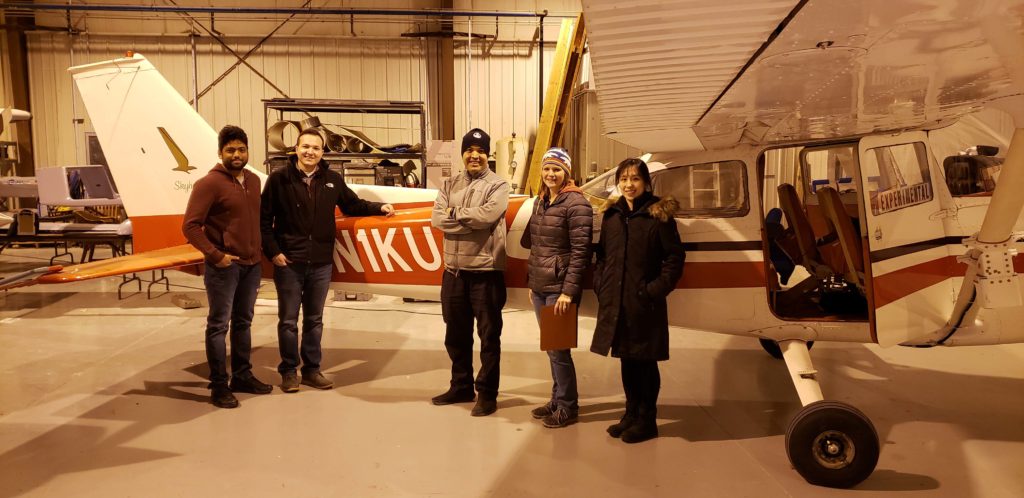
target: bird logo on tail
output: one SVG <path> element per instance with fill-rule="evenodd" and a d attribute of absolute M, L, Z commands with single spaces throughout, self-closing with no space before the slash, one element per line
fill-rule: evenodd
<path fill-rule="evenodd" d="M 168 148 L 177 162 L 177 166 L 171 170 L 176 171 L 180 171 L 188 173 L 197 168 L 188 164 L 188 159 L 166 130 L 162 127 L 157 128 Z"/>

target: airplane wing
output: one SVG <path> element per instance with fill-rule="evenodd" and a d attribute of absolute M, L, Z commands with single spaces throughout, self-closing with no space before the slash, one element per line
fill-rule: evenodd
<path fill-rule="evenodd" d="M 21 272 L 1 278 L 0 279 L 0 290 L 7 290 L 23 286 L 34 285 L 38 279 L 37 275 L 41 275 L 53 273 L 61 271 L 63 267 L 60 265 L 53 265 L 55 266 L 42 267 Z"/>
<path fill-rule="evenodd" d="M 612 138 L 650 152 L 728 148 L 741 143 L 770 143 L 852 136 L 903 129 L 940 127 L 987 104 L 1006 103 L 1024 92 L 1024 62 L 1017 38 L 1024 1 L 920 0 L 915 2 L 826 0 L 657 1 L 583 0 L 594 76 L 604 132 Z"/>
<path fill-rule="evenodd" d="M 18 282 L 16 286 L 30 285 L 34 283 L 47 284 L 72 282 L 127 274 L 144 271 L 176 268 L 203 262 L 203 257 L 202 253 L 189 244 L 185 244 L 152 251 L 64 267 L 58 271 L 45 274 L 30 280 Z M 0 289 L 6 288 L 0 285 Z"/>

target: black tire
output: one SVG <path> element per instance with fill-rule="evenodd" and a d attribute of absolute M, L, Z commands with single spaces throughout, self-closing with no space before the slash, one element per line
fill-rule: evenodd
<path fill-rule="evenodd" d="M 760 338 L 759 341 L 763 349 L 772 357 L 776 359 L 783 359 L 783 355 L 779 344 L 775 341 L 768 339 Z M 807 346 L 809 351 L 813 347 L 814 341 L 808 341 Z"/>
<path fill-rule="evenodd" d="M 878 460 L 880 451 L 877 433 L 871 421 L 859 410 L 844 403 L 833 401 L 818 401 L 803 408 L 791 421 L 786 433 L 786 443 L 787 455 L 792 465 L 807 482 L 817 485 L 836 488 L 849 488 L 865 480 L 874 470 Z"/>

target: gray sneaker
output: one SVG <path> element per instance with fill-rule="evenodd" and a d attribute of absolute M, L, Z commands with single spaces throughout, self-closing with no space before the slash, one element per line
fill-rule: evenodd
<path fill-rule="evenodd" d="M 295 371 L 291 371 L 282 374 L 282 382 L 280 387 L 283 392 L 289 393 L 293 393 L 299 391 L 299 380 L 298 376 Z"/>
<path fill-rule="evenodd" d="M 531 410 L 531 414 L 534 419 L 543 419 L 548 416 L 554 413 L 551 403 L 546 404 Z"/>
<path fill-rule="evenodd" d="M 333 388 L 333 382 L 329 380 L 318 371 L 307 374 L 303 374 L 301 383 L 315 388 L 324 390 Z"/>
<path fill-rule="evenodd" d="M 560 408 L 555 410 L 555 412 L 548 416 L 543 418 L 542 422 L 545 428 L 559 428 L 568 426 L 578 421 L 578 412 Z"/>

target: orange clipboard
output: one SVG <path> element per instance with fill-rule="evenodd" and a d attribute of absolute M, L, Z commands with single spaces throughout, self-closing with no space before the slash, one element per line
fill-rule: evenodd
<path fill-rule="evenodd" d="M 554 314 L 554 305 L 542 307 L 540 315 L 540 350 L 545 351 L 571 349 L 577 347 L 578 316 L 576 303 L 570 303 L 565 312 L 560 315 Z"/>

